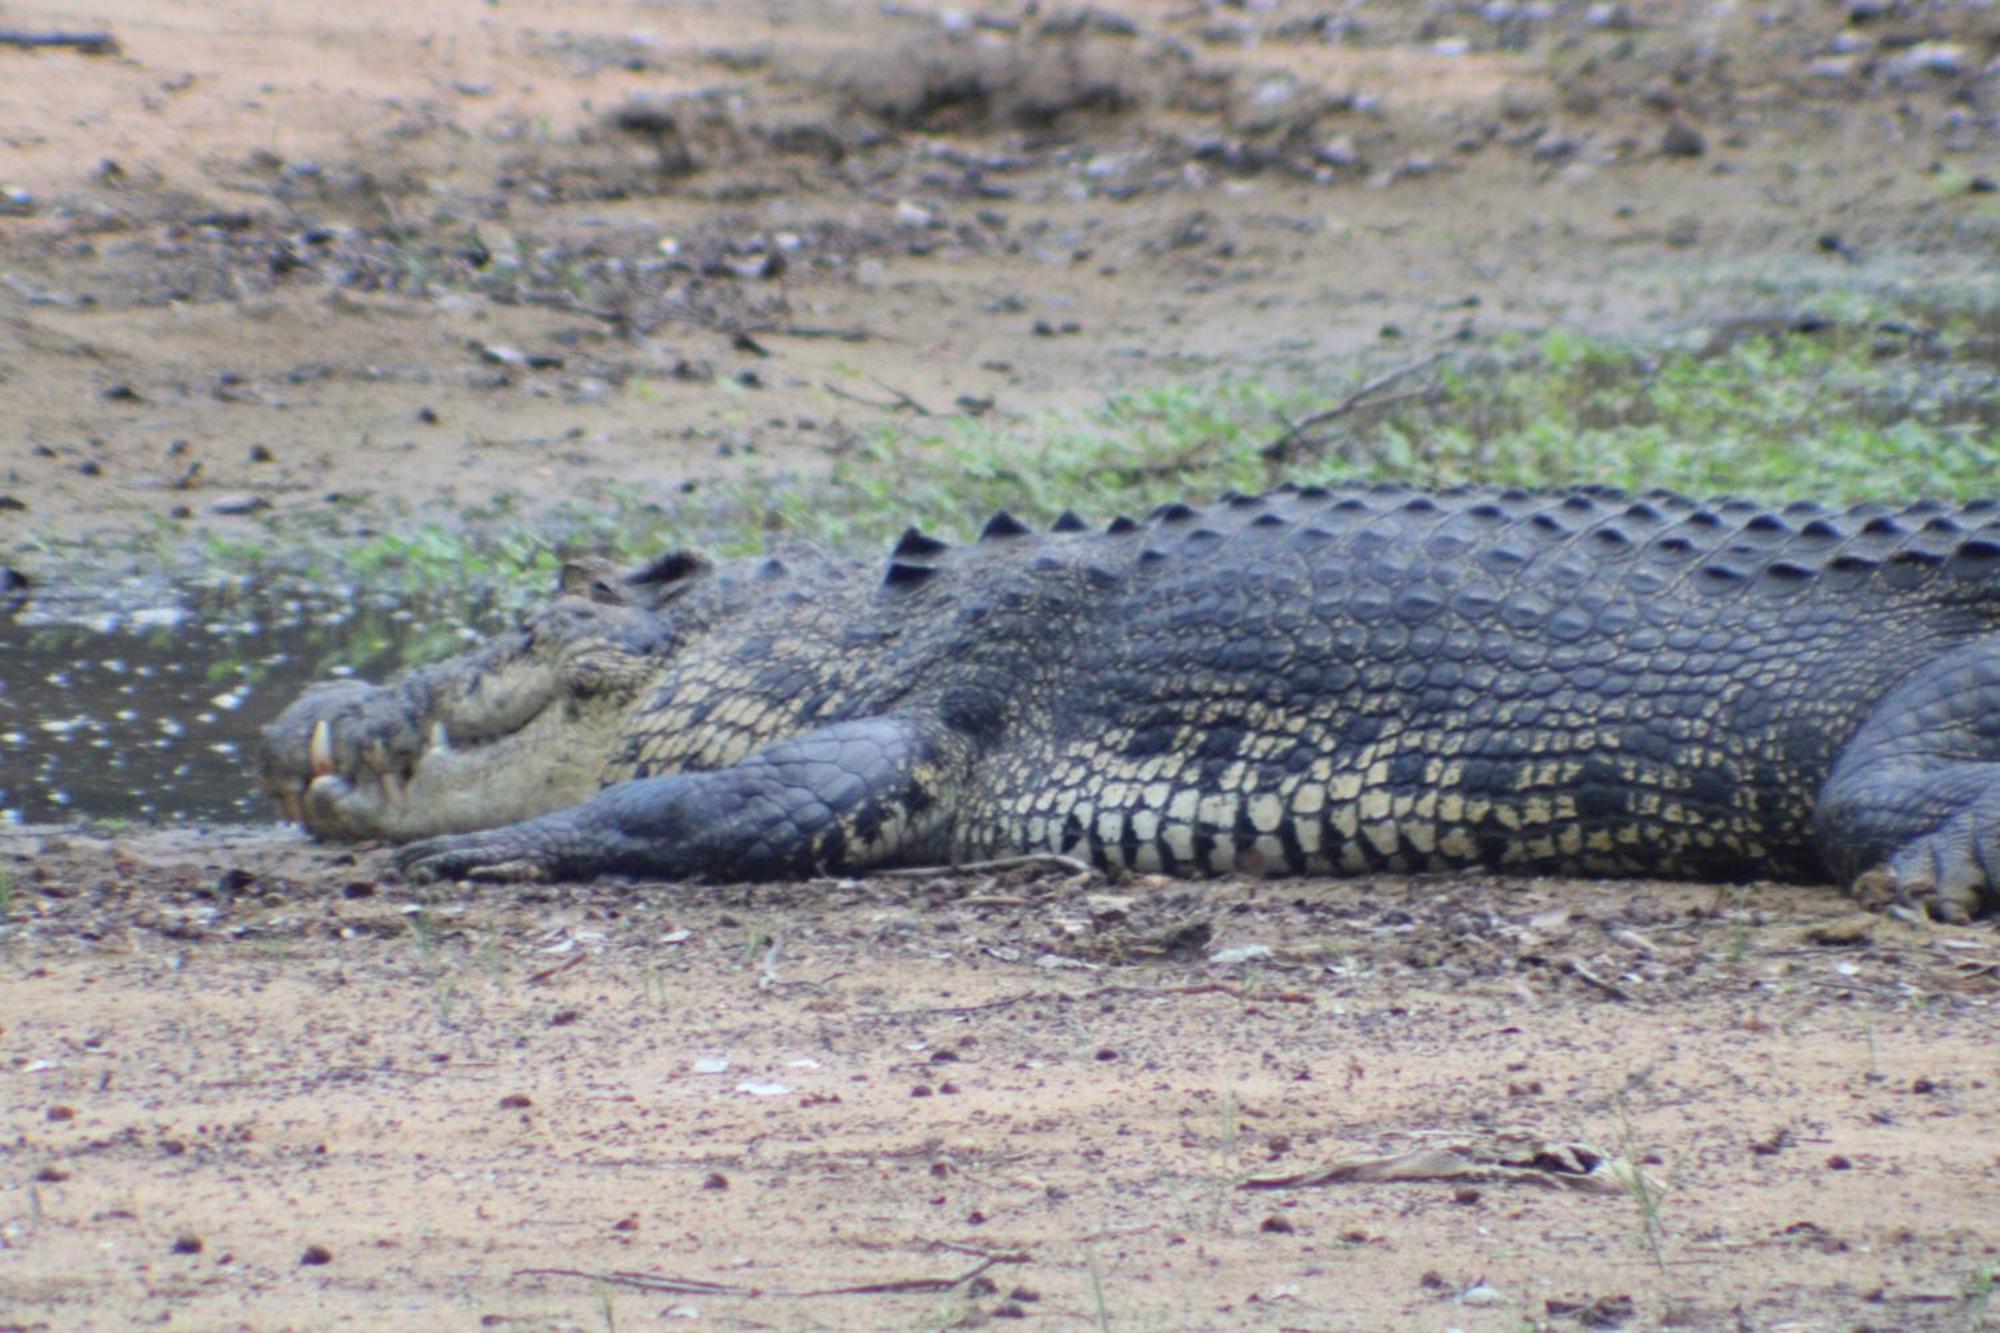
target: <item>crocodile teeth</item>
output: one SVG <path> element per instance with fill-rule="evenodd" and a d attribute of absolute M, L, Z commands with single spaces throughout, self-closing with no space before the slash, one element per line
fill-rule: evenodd
<path fill-rule="evenodd" d="M 384 769 L 379 776 L 385 802 L 397 805 L 402 802 L 405 792 L 403 780 L 392 770 Z"/>
<path fill-rule="evenodd" d="M 430 748 L 436 751 L 443 752 L 450 750 L 450 744 L 445 724 L 441 721 L 437 721 L 432 724 L 430 732 Z"/>
<path fill-rule="evenodd" d="M 324 718 L 314 724 L 309 743 L 309 764 L 311 773 L 315 778 L 331 774 L 334 770 L 330 725 Z"/>

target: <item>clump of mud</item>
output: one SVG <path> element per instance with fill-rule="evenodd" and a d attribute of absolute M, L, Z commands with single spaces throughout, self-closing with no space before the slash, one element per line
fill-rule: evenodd
<path fill-rule="evenodd" d="M 1049 130 L 1074 119 L 1114 116 L 1170 101 L 1186 73 L 1188 57 L 1177 45 L 1139 40 L 1131 27 L 1093 22 L 1087 17 L 1054 18 L 1010 33 L 977 28 L 934 30 L 887 46 L 856 47 L 833 56 L 810 81 L 892 128 L 958 133 L 997 129 Z"/>

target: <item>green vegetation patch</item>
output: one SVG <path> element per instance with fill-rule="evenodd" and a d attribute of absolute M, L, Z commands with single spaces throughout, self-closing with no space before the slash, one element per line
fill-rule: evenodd
<path fill-rule="evenodd" d="M 359 541 L 322 541 L 310 575 L 462 617 L 506 617 L 544 596 L 564 558 L 587 551 L 633 562 L 681 545 L 730 556 L 801 542 L 838 550 L 874 549 L 911 524 L 966 536 L 998 508 L 1044 524 L 1067 508 L 1099 521 L 1174 498 L 1264 489 L 1282 482 L 1405 481 L 1442 487 L 1471 481 L 1542 487 L 1580 483 L 1842 502 L 1992 494 L 2000 452 L 2000 300 L 1976 307 L 1872 307 L 1856 301 L 1831 313 L 1726 323 L 1678 346 L 1643 346 L 1560 331 L 1480 348 L 1371 364 L 1305 387 L 1239 379 L 1116 395 L 1089 413 L 1051 413 L 1030 421 L 924 420 L 885 427 L 811 472 L 771 469 L 655 500 L 639 484 L 585 496 L 549 513 L 531 514 L 506 499 L 483 511 L 422 519 Z M 276 553 L 249 561 L 269 572 Z"/>
<path fill-rule="evenodd" d="M 1540 487 L 1583 483 L 1837 502 L 1975 496 L 1993 491 L 2000 454 L 2000 312 L 1921 323 L 1905 317 L 1740 322 L 1683 348 L 1647 348 L 1560 332 L 1459 358 L 1422 358 L 1350 377 L 1332 389 L 1281 391 L 1262 381 L 1183 387 L 1117 397 L 1085 417 L 1054 416 L 1022 426 L 956 422 L 930 431 L 887 431 L 837 464 L 830 478 L 809 483 L 770 478 L 735 497 L 751 530 L 793 533 L 837 545 L 884 536 L 913 521 L 966 531 L 994 508 L 1044 520 L 1069 507 L 1097 518 L 1181 497 L 1299 482 L 1395 480 L 1443 487 L 1472 481 Z"/>

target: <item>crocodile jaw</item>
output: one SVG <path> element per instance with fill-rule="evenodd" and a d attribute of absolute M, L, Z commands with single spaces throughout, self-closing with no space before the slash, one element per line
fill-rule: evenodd
<path fill-rule="evenodd" d="M 424 748 L 406 763 L 362 764 L 343 773 L 333 765 L 333 723 L 324 718 L 315 723 L 310 743 L 312 773 L 302 788 L 288 787 L 276 793 L 285 813 L 321 838 L 407 840 L 513 822 L 588 799 L 600 787 L 600 776 L 617 731 L 615 714 L 593 720 L 609 724 L 592 727 L 554 707 L 540 711 L 516 732 L 455 745 L 442 722 L 435 724 Z"/>
<path fill-rule="evenodd" d="M 264 730 L 258 778 L 284 816 L 323 838 L 408 840 L 514 822 L 588 799 L 600 788 L 636 696 L 657 678 L 659 664 L 615 632 L 638 624 L 632 611 L 569 605 L 563 615 L 543 617 L 533 632 L 517 631 L 473 653 L 414 670 L 382 687 L 349 681 L 315 685 Z"/>

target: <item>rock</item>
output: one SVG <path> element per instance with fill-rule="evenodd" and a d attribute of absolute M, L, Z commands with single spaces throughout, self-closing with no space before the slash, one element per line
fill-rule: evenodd
<path fill-rule="evenodd" d="M 1706 139 L 1683 119 L 1675 118 L 1669 124 L 1662 136 L 1659 147 L 1660 155 L 1667 157 L 1690 158 L 1702 156 L 1706 150 Z"/>
<path fill-rule="evenodd" d="M 1960 45 L 1944 42 L 1921 42 L 1900 53 L 1890 63 L 1891 72 L 1908 75 L 1923 74 L 1950 77 L 1963 73 L 1967 66 L 1965 49 Z"/>

